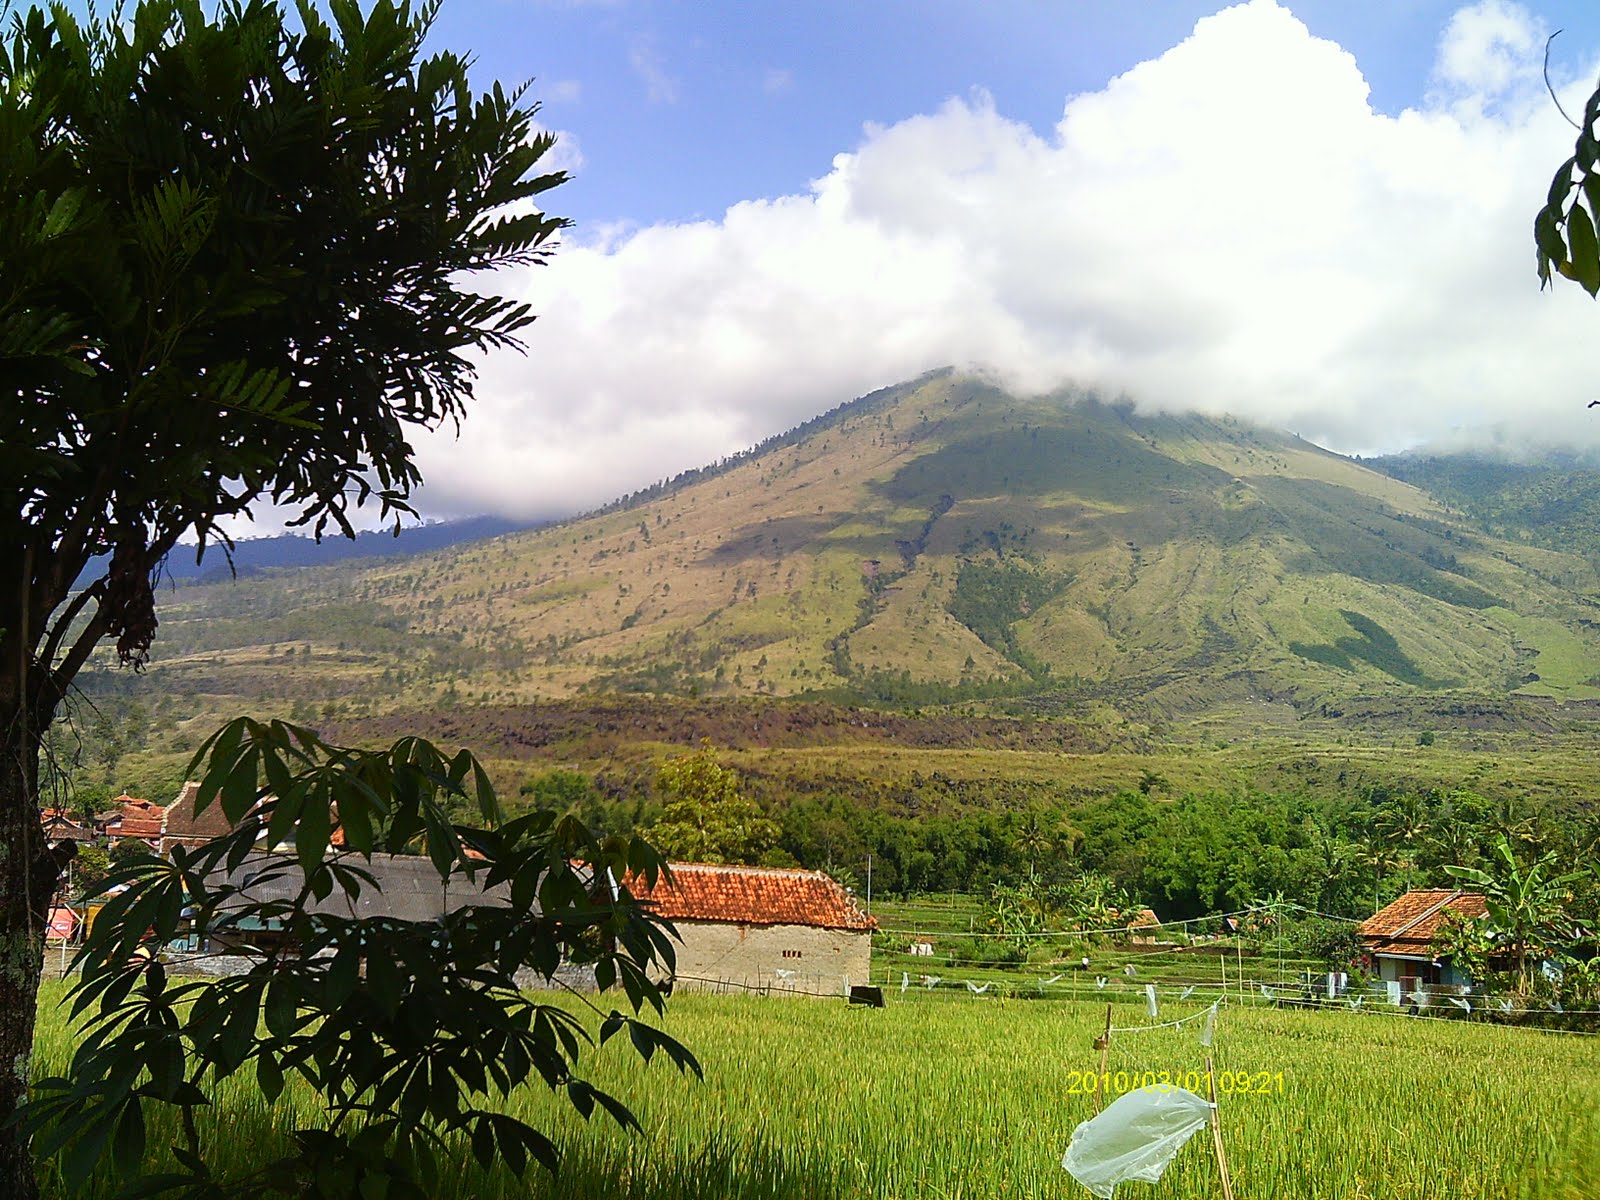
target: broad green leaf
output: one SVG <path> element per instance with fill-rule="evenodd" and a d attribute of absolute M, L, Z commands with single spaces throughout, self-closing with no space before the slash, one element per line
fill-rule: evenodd
<path fill-rule="evenodd" d="M 1593 297 L 1600 291 L 1600 244 L 1597 240 L 1594 225 L 1588 213 L 1580 203 L 1574 203 L 1567 217 L 1567 228 L 1573 277 Z"/>

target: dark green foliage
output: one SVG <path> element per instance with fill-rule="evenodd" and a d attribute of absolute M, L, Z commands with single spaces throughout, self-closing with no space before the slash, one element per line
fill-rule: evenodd
<path fill-rule="evenodd" d="M 154 633 L 148 575 L 184 532 L 215 541 L 221 520 L 269 498 L 312 526 L 350 530 L 346 508 L 369 497 L 398 514 L 418 480 L 405 425 L 434 426 L 462 415 L 474 374 L 470 352 L 518 345 L 516 334 L 533 319 L 526 305 L 466 288 L 467 273 L 543 259 L 563 221 L 536 211 L 496 216 L 507 205 L 529 203 L 564 177 L 533 172 L 553 139 L 535 131 L 532 107 L 498 89 L 474 95 L 460 55 L 420 55 L 431 16 L 382 0 L 364 14 L 343 0 L 332 5 L 332 25 L 309 3 L 298 9 L 299 32 L 266 0 L 222 6 L 214 17 L 172 0 L 148 0 L 116 18 L 80 28 L 65 9 L 19 15 L 0 62 L 0 339 L 0 476 L 15 495 L 0 505 L 0 546 L 14 562 L 32 554 L 42 590 L 36 621 L 1 624 L 40 631 L 92 555 L 110 552 L 105 579 L 90 586 L 83 646 L 113 633 L 124 658 L 142 659 Z"/>
<path fill-rule="evenodd" d="M 462 1136 L 485 1165 L 498 1157 L 520 1174 L 532 1159 L 554 1170 L 554 1146 L 543 1133 L 495 1109 L 494 1100 L 533 1082 L 563 1093 L 586 1118 L 597 1105 L 627 1127 L 638 1128 L 626 1105 L 575 1074 L 583 1049 L 623 1033 L 646 1061 L 660 1051 L 682 1069 L 700 1071 L 691 1053 L 636 1013 L 665 1003 L 650 971 L 673 969 L 671 934 L 633 903 L 624 881 L 634 875 L 654 882 L 665 863 L 639 838 L 596 838 L 581 822 L 542 811 L 504 822 L 482 767 L 465 751 L 449 757 L 421 739 L 403 739 L 384 752 L 330 746 L 305 729 L 239 719 L 206 742 L 200 795 L 218 804 L 238 829 L 191 852 L 178 848 L 169 861 L 143 855 L 113 871 L 105 886 L 128 885 L 109 898 L 76 962 L 83 971 L 70 999 L 86 1030 L 66 1077 L 41 1081 L 24 1117 L 43 1155 L 60 1155 L 67 1186 L 76 1187 L 109 1149 L 119 1174 L 133 1182 L 146 1167 L 145 1110 L 161 1104 L 179 1108 L 188 1142 L 174 1149 L 180 1170 L 147 1182 L 192 1197 L 438 1195 L 440 1138 Z M 297 1075 L 321 1101 L 323 1124 L 293 1131 L 296 1152 L 235 1179 L 213 1177 L 191 1113 L 207 1102 L 205 1086 L 242 1070 L 252 1070 L 268 1103 Z M 440 878 L 507 888 L 505 896 L 463 903 L 438 922 L 347 915 L 318 903 L 339 892 L 351 902 L 374 886 L 373 857 L 422 850 Z M 177 981 L 139 947 L 164 944 L 188 929 L 217 932 L 258 922 L 281 925 L 285 940 L 240 975 L 213 981 Z M 567 1007 L 537 1002 L 514 978 L 525 969 L 548 981 L 563 965 L 590 965 L 602 990 L 620 987 L 630 1011 L 593 1009 L 598 1035 Z M 469 800 L 482 826 L 454 824 L 445 800 Z M 262 854 L 256 847 L 292 838 L 293 854 Z"/>
<path fill-rule="evenodd" d="M 1273 506 L 1277 517 L 1307 549 L 1291 563 L 1309 574 L 1344 573 L 1373 583 L 1397 584 L 1452 605 L 1483 610 L 1503 602 L 1460 575 L 1453 530 L 1438 523 L 1374 506 L 1370 498 L 1335 484 L 1310 479 L 1260 478 L 1254 484 Z"/>
<path fill-rule="evenodd" d="M 8 13 L 0 59 L 0 551 L 16 580 L 0 594 L 0 928 L 12 965 L 0 975 L 0 1061 L 25 1061 L 32 1041 L 38 938 L 37 900 L 54 892 L 57 861 L 36 846 L 39 759 L 60 704 L 96 646 L 111 638 L 122 663 L 144 664 L 156 633 L 154 574 L 182 535 L 225 544 L 224 524 L 270 502 L 298 524 L 353 533 L 348 510 L 369 500 L 397 522 L 419 481 L 410 438 L 464 414 L 481 351 L 519 347 L 530 307 L 483 288 L 488 271 L 544 261 L 563 222 L 536 207 L 564 175 L 536 170 L 552 143 L 519 93 L 474 91 L 463 56 L 422 51 L 436 9 L 383 0 L 298 4 L 292 17 L 268 0 L 231 0 L 211 8 L 178 0 L 137 0 L 81 25 L 67 5 Z M 55 1134 L 80 1135 L 80 1165 L 110 1142 L 125 1170 L 142 1156 L 141 1098 L 194 1104 L 171 999 L 158 968 L 122 971 L 127 945 L 111 965 L 92 965 L 108 1024 L 83 1044 L 81 1069 L 106 1087 L 64 1092 Z M 396 1131 L 387 1115 L 367 1133 L 307 1134 L 301 1168 L 346 1152 L 373 1159 Z M 182 885 L 149 869 L 150 900 L 122 905 L 133 938 L 182 910 Z M 34 1191 L 27 1149 L 13 1126 L 0 1131 L 0 1191 L 23 1198 Z M 512 1125 L 478 1123 L 470 1132 L 515 1159 L 539 1148 Z M 188 1044 L 213 1069 L 238 1067 L 236 1033 L 216 1052 L 216 1028 Z M 314 802 L 300 807 L 302 844 L 317 844 L 331 814 Z M 26 1073 L 0 1074 L 0 1110 L 12 1109 Z M 287 1062 L 317 1077 L 332 1059 Z M 441 1120 L 440 1090 L 422 1107 Z M 294 807 L 275 778 L 280 814 Z"/>
<path fill-rule="evenodd" d="M 947 608 L 952 616 L 975 633 L 987 646 L 1022 666 L 1035 678 L 1049 674 L 1049 667 L 1028 653 L 1018 644 L 1014 625 L 1058 594 L 1067 581 L 1032 564 L 1013 558 L 962 562 Z"/>
<path fill-rule="evenodd" d="M 1324 963 L 1330 971 L 1349 971 L 1361 955 L 1362 947 L 1354 925 L 1348 922 L 1313 917 L 1295 921 L 1289 925 L 1286 943 L 1292 953 Z"/>
<path fill-rule="evenodd" d="M 952 967 L 1005 967 L 1020 964 L 1027 960 L 1026 944 L 993 937 L 956 938 L 940 938 L 939 949 L 945 965 Z"/>
<path fill-rule="evenodd" d="M 1218 468 L 1179 461 L 1152 449 L 1127 427 L 1116 408 L 1085 399 L 1061 413 L 1062 424 L 1025 429 L 1009 427 L 957 441 L 912 460 L 879 490 L 894 501 L 934 503 L 943 493 L 964 497 L 1007 496 L 1021 497 L 1062 493 L 1111 504 L 1143 504 L 1163 489 L 1212 488 L 1226 483 L 1229 477 Z M 998 402 L 1010 402 L 997 391 Z"/>
<path fill-rule="evenodd" d="M 1595 133 L 1600 124 L 1600 88 L 1586 102 L 1573 154 L 1555 173 L 1545 203 L 1533 221 L 1538 273 L 1542 286 L 1550 284 L 1555 273 L 1577 282 L 1592 298 L 1600 292 L 1600 248 L 1595 231 L 1600 219 L 1600 176 L 1595 169 L 1600 158 L 1600 142 Z"/>
<path fill-rule="evenodd" d="M 1530 463 L 1515 463 L 1473 454 L 1447 455 L 1401 455 L 1368 460 L 1369 466 L 1429 491 L 1462 512 L 1490 534 L 1564 552 L 1581 554 L 1592 561 L 1600 559 L 1600 470 L 1566 453 L 1549 453 Z"/>
<path fill-rule="evenodd" d="M 1289 642 L 1289 649 L 1300 657 L 1344 670 L 1352 670 L 1356 661 L 1363 662 L 1405 683 L 1421 687 L 1447 687 L 1450 681 L 1432 681 L 1405 655 L 1391 634 L 1378 623 L 1362 614 L 1348 610 L 1340 610 L 1342 616 L 1358 636 L 1341 638 L 1332 645 Z"/>

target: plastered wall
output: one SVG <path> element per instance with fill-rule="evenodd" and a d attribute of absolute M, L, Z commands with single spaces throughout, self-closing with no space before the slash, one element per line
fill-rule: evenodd
<path fill-rule="evenodd" d="M 677 947 L 677 986 L 686 990 L 747 990 L 809 992 L 838 997 L 847 984 L 868 984 L 870 980 L 871 946 L 870 933 L 792 925 L 760 926 L 677 921 L 675 925 L 683 943 Z"/>

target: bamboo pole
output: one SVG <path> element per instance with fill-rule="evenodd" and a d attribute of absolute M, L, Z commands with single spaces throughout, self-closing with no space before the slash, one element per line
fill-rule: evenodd
<path fill-rule="evenodd" d="M 1105 1078 L 1107 1070 L 1110 1038 L 1111 1034 L 1113 1005 L 1108 1001 L 1106 1008 L 1105 1029 L 1103 1035 L 1094 1042 L 1099 1051 L 1099 1063 L 1096 1079 L 1096 1095 L 1098 1109 L 1104 1109 L 1105 1087 Z"/>
<path fill-rule="evenodd" d="M 1214 1149 L 1218 1164 L 1223 1190 L 1224 1200 L 1234 1200 L 1231 1178 L 1220 1128 L 1220 1107 L 1214 1107 L 1211 1116 L 1211 1125 Z M 1206 1058 L 1206 1070 L 1209 1102 L 1217 1106 L 1217 1095 L 1214 1076 L 1212 1056 L 1208 1054 Z"/>

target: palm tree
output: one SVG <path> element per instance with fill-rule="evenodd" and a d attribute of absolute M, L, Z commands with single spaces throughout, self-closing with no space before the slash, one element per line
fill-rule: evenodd
<path fill-rule="evenodd" d="M 1401 853 L 1397 865 L 1403 866 L 1406 872 L 1406 886 L 1411 887 L 1415 851 L 1432 828 L 1425 802 L 1416 794 L 1407 794 L 1397 798 L 1395 804 L 1377 817 L 1375 825 Z"/>
<path fill-rule="evenodd" d="M 1531 948 L 1562 937 L 1569 927 L 1565 908 L 1570 896 L 1568 885 L 1581 878 L 1581 872 L 1557 876 L 1553 874 L 1558 856 L 1551 851 L 1526 867 L 1518 861 L 1508 839 L 1502 836 L 1493 847 L 1490 872 L 1457 865 L 1445 868 L 1454 877 L 1479 888 L 1484 894 L 1491 923 L 1504 939 L 1517 964 L 1518 992 L 1525 993 L 1529 988 L 1528 957 Z"/>
<path fill-rule="evenodd" d="M 1380 890 L 1384 877 L 1396 867 L 1399 861 L 1399 856 L 1395 847 L 1385 838 L 1372 836 L 1357 851 L 1358 861 L 1373 873 L 1374 900 L 1373 907 L 1376 912 L 1380 906 Z"/>
<path fill-rule="evenodd" d="M 1305 852 L 1317 881 L 1318 896 L 1317 903 L 1319 909 L 1330 912 L 1338 902 L 1343 881 L 1356 861 L 1355 847 L 1349 842 L 1329 832 L 1316 822 L 1311 822 L 1310 840 Z"/>
<path fill-rule="evenodd" d="M 1449 864 L 1462 865 L 1474 865 L 1479 858 L 1477 836 L 1473 828 L 1462 820 L 1445 819 L 1440 821 L 1429 837 L 1427 842 L 1431 858 L 1437 867 Z"/>
<path fill-rule="evenodd" d="M 1534 818 L 1526 814 L 1517 799 L 1503 796 L 1496 804 L 1489 817 L 1488 824 L 1489 831 L 1503 841 L 1511 842 L 1532 843 L 1536 837 Z"/>
<path fill-rule="evenodd" d="M 1055 839 L 1037 811 L 1030 811 L 1024 819 L 1015 836 L 1014 847 L 1026 860 L 1030 880 L 1036 876 L 1037 859 L 1051 853 Z"/>

